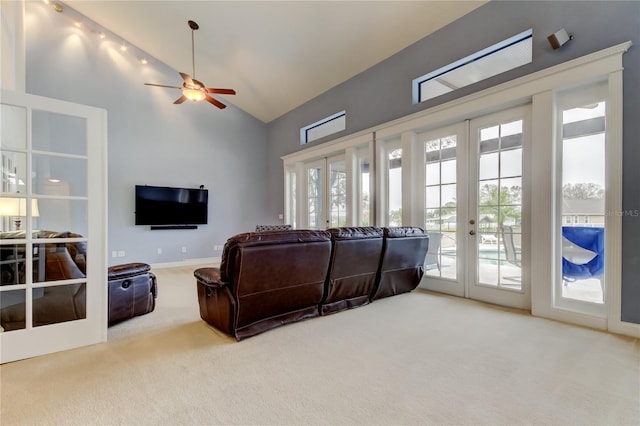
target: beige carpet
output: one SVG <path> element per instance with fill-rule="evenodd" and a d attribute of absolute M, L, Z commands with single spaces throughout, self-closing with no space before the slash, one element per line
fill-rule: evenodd
<path fill-rule="evenodd" d="M 379 301 L 357 309 L 282 327 L 238 343 L 214 330 L 199 319 L 192 268 L 158 269 L 159 295 L 156 311 L 109 329 L 110 342 L 8 364 L 1 366 L 1 425 L 128 424 L 368 424 L 567 424 L 640 425 L 640 345 L 638 340 L 536 318 L 521 313 L 466 300 L 419 291 Z"/>

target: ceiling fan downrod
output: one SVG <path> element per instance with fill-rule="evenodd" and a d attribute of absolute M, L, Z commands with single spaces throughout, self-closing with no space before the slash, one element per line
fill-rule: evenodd
<path fill-rule="evenodd" d="M 193 78 L 196 78 L 195 65 L 195 57 L 194 38 L 194 31 L 199 29 L 199 25 L 194 21 L 189 19 L 188 24 L 192 31 L 192 70 Z"/>

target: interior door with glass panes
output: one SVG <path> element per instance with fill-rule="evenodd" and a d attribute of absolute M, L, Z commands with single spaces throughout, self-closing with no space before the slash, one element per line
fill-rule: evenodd
<path fill-rule="evenodd" d="M 469 179 L 468 214 L 466 223 L 468 296 L 473 299 L 528 310 L 531 304 L 528 270 L 529 256 L 529 202 L 527 157 L 529 152 L 530 131 L 528 127 L 530 122 L 530 107 L 519 107 L 471 120 L 469 124 L 469 150 L 468 173 Z"/>
<path fill-rule="evenodd" d="M 306 224 L 309 229 L 324 229 L 343 226 L 347 225 L 347 175 L 344 155 L 314 161 L 306 164 L 305 168 L 306 188 Z"/>
<path fill-rule="evenodd" d="M 28 95 L 3 92 L 1 111 L 2 126 L 0 144 L 1 168 L 0 227 L 0 321 L 0 362 L 7 362 L 94 343 L 106 340 L 106 261 L 104 243 L 106 238 L 105 211 L 105 181 L 106 113 L 99 109 Z"/>

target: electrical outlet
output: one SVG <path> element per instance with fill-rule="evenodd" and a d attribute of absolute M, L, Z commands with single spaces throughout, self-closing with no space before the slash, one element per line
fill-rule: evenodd
<path fill-rule="evenodd" d="M 114 258 L 118 256 L 118 255 L 117 251 L 112 251 L 112 257 Z"/>
<path fill-rule="evenodd" d="M 284 219 L 284 217 L 283 213 L 280 213 L 278 216 L 279 219 L 282 220 Z"/>
<path fill-rule="evenodd" d="M 157 253 L 158 255 L 162 254 L 162 250 L 161 248 L 157 248 Z"/>
<path fill-rule="evenodd" d="M 187 247 L 185 246 L 184 246 L 181 248 L 181 252 L 184 253 L 188 252 L 187 251 Z"/>
<path fill-rule="evenodd" d="M 118 251 L 117 254 L 118 257 L 125 257 L 125 251 L 121 250 L 122 251 Z"/>

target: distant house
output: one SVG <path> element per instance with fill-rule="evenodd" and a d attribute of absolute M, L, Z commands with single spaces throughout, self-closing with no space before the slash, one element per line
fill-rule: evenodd
<path fill-rule="evenodd" d="M 579 199 L 563 199 L 562 218 L 562 224 L 566 226 L 570 225 L 591 226 L 604 226 L 605 212 L 604 199 L 589 199 L 585 200 Z"/>

